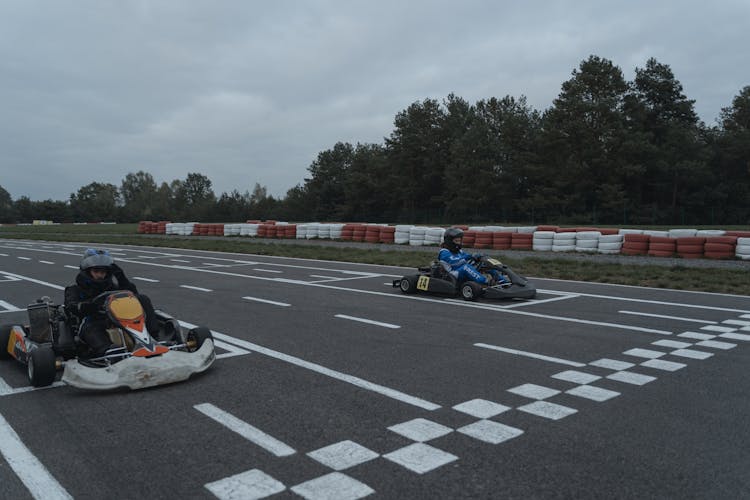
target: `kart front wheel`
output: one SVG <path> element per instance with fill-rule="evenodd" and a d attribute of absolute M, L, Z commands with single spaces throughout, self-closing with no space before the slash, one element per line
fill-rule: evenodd
<path fill-rule="evenodd" d="M 406 294 L 411 294 L 416 292 L 416 283 L 414 279 L 409 277 L 403 277 L 400 282 L 399 287 L 402 292 Z"/>
<path fill-rule="evenodd" d="M 467 301 L 476 301 L 481 294 L 482 290 L 481 286 L 475 282 L 471 281 L 467 281 L 462 285 L 460 289 L 460 293 L 463 299 Z"/>
<path fill-rule="evenodd" d="M 28 361 L 28 375 L 31 385 L 35 387 L 41 387 L 50 385 L 54 381 L 56 374 L 56 367 L 57 363 L 55 354 L 51 347 L 39 347 L 31 351 Z"/>
<path fill-rule="evenodd" d="M 11 330 L 13 325 L 9 324 L 0 325 L 0 360 L 6 359 L 10 359 L 10 354 L 8 351 L 8 346 L 10 338 Z"/>
<path fill-rule="evenodd" d="M 197 327 L 188 331 L 187 336 L 187 341 L 188 351 L 192 352 L 196 351 L 201 348 L 204 342 L 209 339 L 213 339 L 211 332 L 208 328 L 204 327 Z"/>

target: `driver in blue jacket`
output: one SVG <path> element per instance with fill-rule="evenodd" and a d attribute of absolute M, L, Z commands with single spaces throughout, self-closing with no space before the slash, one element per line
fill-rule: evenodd
<path fill-rule="evenodd" d="M 438 255 L 438 259 L 449 272 L 460 281 L 473 281 L 486 286 L 491 286 L 495 284 L 506 284 L 507 280 L 498 273 L 494 272 L 489 277 L 479 272 L 470 262 L 473 260 L 477 260 L 482 256 L 469 254 L 461 250 L 463 231 L 457 228 L 450 228 L 445 231 L 441 248 Z"/>

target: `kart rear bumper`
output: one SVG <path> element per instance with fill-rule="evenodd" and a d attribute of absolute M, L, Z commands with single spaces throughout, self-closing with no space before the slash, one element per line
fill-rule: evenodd
<path fill-rule="evenodd" d="M 204 371 L 209 368 L 215 359 L 214 345 L 212 339 L 207 339 L 197 351 L 191 353 L 182 351 L 170 351 L 162 355 L 148 358 L 140 357 L 131 357 L 107 367 L 99 368 L 85 366 L 74 360 L 66 361 L 62 381 L 71 386 L 82 389 L 99 390 L 109 390 L 124 387 L 128 387 L 133 390 L 187 380 L 191 375 Z"/>

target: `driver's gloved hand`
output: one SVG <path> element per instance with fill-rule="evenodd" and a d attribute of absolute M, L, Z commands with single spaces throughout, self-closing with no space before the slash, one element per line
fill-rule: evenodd
<path fill-rule="evenodd" d="M 112 263 L 110 267 L 112 272 L 113 276 L 119 280 L 117 281 L 123 281 L 121 280 L 125 279 L 125 274 L 123 270 L 116 263 Z"/>

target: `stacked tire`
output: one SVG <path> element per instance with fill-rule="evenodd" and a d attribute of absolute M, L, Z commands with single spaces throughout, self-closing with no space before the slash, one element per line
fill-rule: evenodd
<path fill-rule="evenodd" d="M 563 230 L 555 233 L 553 237 L 552 250 L 554 252 L 564 252 L 575 251 L 576 247 L 576 232 Z"/>
<path fill-rule="evenodd" d="M 413 226 L 409 225 L 396 225 L 394 233 L 394 243 L 403 245 L 405 244 L 409 244 L 410 238 L 410 231 Z"/>
<path fill-rule="evenodd" d="M 620 254 L 622 249 L 624 237 L 623 235 L 615 233 L 605 234 L 603 233 L 599 238 L 599 242 L 597 252 L 603 254 Z"/>
<path fill-rule="evenodd" d="M 510 249 L 511 245 L 512 237 L 514 233 L 510 232 L 492 232 L 492 248 L 496 250 L 501 250 Z"/>
<path fill-rule="evenodd" d="M 634 233 L 626 233 L 622 235 L 623 237 L 623 243 L 621 249 L 621 253 L 625 255 L 646 255 L 648 252 L 650 239 L 649 235 Z"/>
<path fill-rule="evenodd" d="M 676 239 L 668 236 L 650 236 L 648 250 L 647 254 L 650 256 L 663 257 L 673 257 L 676 253 Z"/>
<path fill-rule="evenodd" d="M 688 259 L 701 258 L 704 256 L 704 246 L 706 241 L 706 237 L 690 236 L 675 237 L 676 243 L 676 252 L 679 257 Z"/>
<path fill-rule="evenodd" d="M 550 230 L 539 230 L 533 233 L 532 244 L 532 249 L 536 251 L 552 251 L 553 241 L 554 236 L 557 232 Z"/>
<path fill-rule="evenodd" d="M 511 250 L 532 250 L 533 246 L 533 232 L 515 232 L 511 234 Z"/>
<path fill-rule="evenodd" d="M 475 248 L 476 235 L 476 231 L 470 230 L 471 229 L 464 231 L 463 243 L 463 247 L 468 248 Z"/>
<path fill-rule="evenodd" d="M 386 244 L 393 244 L 395 241 L 395 234 L 396 228 L 393 226 L 381 226 L 380 231 L 380 242 Z"/>
<path fill-rule="evenodd" d="M 425 227 L 415 226 L 410 228 L 409 239 L 409 246 L 423 246 L 424 244 L 426 229 Z"/>
<path fill-rule="evenodd" d="M 735 256 L 743 260 L 750 260 L 750 237 L 738 237 L 737 241 L 736 251 Z"/>
<path fill-rule="evenodd" d="M 601 236 L 601 232 L 590 230 L 584 230 L 576 232 L 575 247 L 576 252 L 596 253 L 598 251 L 599 243 L 599 239 Z"/>
<path fill-rule="evenodd" d="M 706 258 L 715 259 L 730 259 L 735 257 L 738 237 L 734 236 L 717 236 L 706 238 L 706 242 L 704 246 L 704 254 Z"/>
<path fill-rule="evenodd" d="M 365 230 L 365 234 L 364 241 L 368 243 L 380 243 L 380 236 L 381 226 L 372 224 L 366 226 Z"/>

